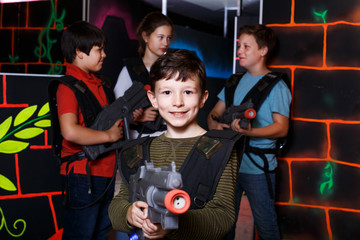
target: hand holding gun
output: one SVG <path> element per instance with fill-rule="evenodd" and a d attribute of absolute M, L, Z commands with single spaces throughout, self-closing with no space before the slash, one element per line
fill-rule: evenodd
<path fill-rule="evenodd" d="M 163 168 L 154 168 L 153 163 L 151 162 L 145 162 L 145 165 L 140 167 L 136 173 L 130 177 L 129 188 L 129 198 L 130 202 L 143 201 L 148 204 L 148 219 L 153 223 L 161 223 L 162 228 L 166 230 L 169 229 L 178 229 L 178 215 L 186 212 L 189 208 L 191 203 L 189 195 L 184 191 L 179 189 L 182 187 L 182 178 L 180 173 L 176 172 L 176 167 L 173 161 L 170 166 Z M 140 228 L 129 239 L 145 239 Z"/>
<path fill-rule="evenodd" d="M 250 98 L 250 100 L 240 105 L 236 106 L 232 105 L 228 108 L 226 110 L 223 115 L 219 118 L 212 115 L 211 117 L 216 121 L 223 123 L 229 124 L 230 125 L 233 120 L 236 119 L 241 119 L 239 123 L 240 127 L 243 129 L 248 129 L 249 122 L 250 120 L 255 118 L 256 116 L 256 112 L 254 108 L 254 106 L 251 100 Z"/>
<path fill-rule="evenodd" d="M 110 105 L 105 106 L 103 109 L 98 115 L 93 124 L 90 128 L 97 130 L 104 131 L 110 128 L 118 119 L 123 119 L 123 124 L 125 139 L 130 139 L 130 122 L 133 118 L 133 113 L 136 109 L 143 108 L 151 106 L 151 104 L 147 97 L 147 92 L 144 88 L 144 86 L 141 82 L 134 81 L 131 87 L 125 92 L 123 96 L 117 99 Z M 89 159 L 94 160 L 101 154 L 121 147 L 123 140 L 120 140 L 114 143 L 102 144 L 83 146 L 83 150 L 89 158 Z"/>

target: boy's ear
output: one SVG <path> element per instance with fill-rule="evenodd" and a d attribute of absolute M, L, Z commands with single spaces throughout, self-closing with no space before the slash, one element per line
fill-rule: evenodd
<path fill-rule="evenodd" d="M 208 98 L 209 94 L 208 90 L 204 90 L 206 91 L 202 94 L 200 101 L 200 105 L 199 106 L 200 108 L 204 107 L 204 105 Z"/>
<path fill-rule="evenodd" d="M 261 56 L 266 56 L 268 52 L 268 48 L 269 47 L 265 46 L 261 48 Z"/>
<path fill-rule="evenodd" d="M 150 100 L 151 103 L 154 108 L 158 109 L 158 107 L 157 100 L 156 100 L 154 92 L 153 92 L 149 90 L 148 92 L 147 90 L 147 95 L 149 100 Z"/>
<path fill-rule="evenodd" d="M 76 57 L 80 58 L 78 59 L 83 59 L 84 55 L 84 52 L 83 52 L 78 49 L 76 49 Z"/>

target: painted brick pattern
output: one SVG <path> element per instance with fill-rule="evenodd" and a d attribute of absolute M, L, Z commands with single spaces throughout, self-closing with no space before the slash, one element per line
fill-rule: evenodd
<path fill-rule="evenodd" d="M 1 3 L 0 28 L 0 35 L 3 47 L 0 51 L 0 72 L 25 73 L 48 74 L 64 74 L 64 60 L 62 57 L 60 46 L 60 36 L 63 29 L 69 24 L 82 19 L 82 1 L 78 1 L 64 0 L 60 1 L 56 0 L 49 1 L 29 2 L 5 4 Z"/>
<path fill-rule="evenodd" d="M 356 14 L 360 8 L 360 2 L 353 0 L 344 2 L 316 0 L 278 0 L 274 1 L 264 1 L 264 24 L 274 28 L 279 39 L 280 49 L 278 56 L 272 63 L 272 67 L 289 73 L 293 97 L 289 148 L 287 153 L 280 158 L 279 185 L 276 203 L 282 239 L 358 239 L 360 232 L 358 225 L 360 218 L 360 195 L 356 186 L 360 179 L 360 157 L 358 143 L 358 137 L 360 133 L 360 105 L 359 101 L 360 75 L 359 45 L 360 27 L 360 15 Z"/>
<path fill-rule="evenodd" d="M 64 62 L 60 47 L 60 36 L 64 28 L 69 24 L 82 18 L 82 1 L 60 0 L 50 0 L 37 2 L 0 4 L 0 35 L 2 46 L 0 50 L 0 186 L 0 239 L 61 239 L 62 233 L 63 203 L 62 188 L 58 165 L 51 148 L 49 137 L 52 133 L 49 127 L 39 127 L 44 130 L 37 136 L 20 139 L 17 135 L 21 130 L 35 128 L 33 119 L 41 118 L 40 109 L 47 104 L 47 85 L 53 76 L 47 75 L 23 75 L 3 74 L 8 73 L 62 74 Z M 29 119 L 18 126 L 14 123 L 21 112 L 33 106 L 37 106 L 36 110 Z M 29 144 L 17 151 L 3 145 L 15 140 L 19 144 L 12 144 L 15 148 L 19 146 L 20 142 Z M 50 121 L 48 113 L 43 119 Z M 6 121 L 11 123 L 7 130 Z M 6 154 L 4 148 L 12 152 Z"/>

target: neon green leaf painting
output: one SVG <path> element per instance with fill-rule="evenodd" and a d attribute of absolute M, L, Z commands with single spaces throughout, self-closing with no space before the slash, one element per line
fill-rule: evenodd
<path fill-rule="evenodd" d="M 42 116 L 48 113 L 49 113 L 50 109 L 49 108 L 49 104 L 47 101 L 47 103 L 43 105 L 38 114 L 38 116 Z"/>
<path fill-rule="evenodd" d="M 17 133 L 14 134 L 15 137 L 22 139 L 28 139 L 33 138 L 43 133 L 44 131 L 44 130 L 40 128 L 36 128 L 32 127 L 33 128 L 27 128 L 22 130 Z"/>
<path fill-rule="evenodd" d="M 7 118 L 4 122 L 0 124 L 0 139 L 3 138 L 10 128 L 11 126 L 12 120 L 12 116 L 11 116 Z"/>
<path fill-rule="evenodd" d="M 17 114 L 14 121 L 13 127 L 17 127 L 11 131 L 12 117 L 7 118 L 4 122 L 0 124 L 0 153 L 11 154 L 17 153 L 27 148 L 29 144 L 28 142 L 20 141 L 21 140 L 33 138 L 43 133 L 45 131 L 40 127 L 47 127 L 51 126 L 50 120 L 44 118 L 49 117 L 49 106 L 46 102 L 42 107 L 34 119 L 34 115 L 37 109 L 37 105 L 30 106 L 24 109 Z M 12 135 L 16 138 L 20 140 L 6 140 Z M 38 125 L 35 127 L 29 127 L 27 126 L 33 123 Z"/>
<path fill-rule="evenodd" d="M 40 127 L 50 127 L 51 125 L 51 121 L 49 120 L 41 120 L 39 121 L 34 123 L 35 126 Z"/>
<path fill-rule="evenodd" d="M 47 103 L 41 107 L 40 111 L 36 114 L 37 109 L 37 105 L 30 106 L 24 109 L 18 113 L 15 117 L 11 116 L 9 117 L 0 124 L 0 153 L 7 154 L 13 154 L 18 153 L 22 151 L 28 147 L 30 143 L 27 141 L 45 132 L 43 128 L 52 126 L 50 120 L 45 118 L 50 117 L 49 110 L 49 104 Z M 17 189 L 14 185 L 9 179 L 4 176 L 0 174 L 0 187 L 8 191 L 14 191 Z"/>
<path fill-rule="evenodd" d="M 1 219 L 0 226 L 0 232 L 4 227 L 10 236 L 11 235 L 13 237 L 21 237 L 24 233 L 26 229 L 26 222 L 22 219 L 18 219 L 14 222 L 13 227 L 16 231 L 18 228 L 18 223 L 22 223 L 23 224 L 23 228 L 21 232 L 19 234 L 15 234 L 10 231 L 7 225 L 5 217 L 2 209 L 0 207 L 0 214 Z"/>
<path fill-rule="evenodd" d="M 36 111 L 37 107 L 37 105 L 33 105 L 33 106 L 28 107 L 22 110 L 16 117 L 14 122 L 14 126 L 17 126 L 22 123 L 29 119 L 34 113 Z"/>
<path fill-rule="evenodd" d="M 7 140 L 0 143 L 0 153 L 10 154 L 14 154 L 19 152 L 25 149 L 26 149 L 29 144 L 29 143 L 18 141 L 11 140 Z"/>
<path fill-rule="evenodd" d="M 7 178 L 3 175 L 0 174 L 0 188 L 1 188 L 8 191 L 16 191 L 17 189 L 15 185 Z"/>

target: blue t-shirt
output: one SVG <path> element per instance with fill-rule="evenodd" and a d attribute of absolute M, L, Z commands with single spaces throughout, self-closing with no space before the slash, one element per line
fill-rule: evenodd
<path fill-rule="evenodd" d="M 290 112 L 291 92 L 284 81 L 279 81 L 273 88 L 257 112 L 256 118 L 252 122 L 252 128 L 258 128 L 267 126 L 273 123 L 272 113 L 278 113 L 284 116 L 289 117 Z M 248 73 L 245 73 L 235 90 L 233 105 L 240 105 L 245 96 L 252 88 L 264 75 L 256 76 L 252 76 Z M 244 153 L 240 167 L 239 172 L 251 174 L 262 174 L 264 171 L 255 166 L 245 153 Z M 255 137 L 250 137 L 250 146 L 260 148 L 275 148 L 276 140 L 272 139 Z M 266 154 L 269 164 L 269 170 L 275 169 L 277 165 L 277 161 L 274 154 Z M 251 154 L 251 156 L 259 166 L 263 166 L 264 164 L 262 159 L 257 155 Z M 225 91 L 224 87 L 217 97 L 225 103 Z"/>

